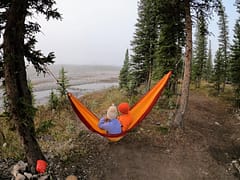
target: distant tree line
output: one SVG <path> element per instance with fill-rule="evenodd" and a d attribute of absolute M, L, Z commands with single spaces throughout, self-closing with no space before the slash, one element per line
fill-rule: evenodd
<path fill-rule="evenodd" d="M 182 49 L 184 46 L 185 35 L 184 37 L 184 23 L 183 19 L 184 13 L 184 5 L 177 0 L 166 1 L 154 0 L 147 1 L 145 0 L 141 0 L 138 5 L 138 20 L 136 24 L 136 29 L 131 45 L 133 53 L 129 56 L 128 49 L 126 53 L 123 67 L 120 73 L 120 88 L 125 88 L 132 95 L 141 84 L 145 84 L 148 90 L 151 85 L 151 81 L 158 79 L 170 70 L 173 70 L 174 76 L 178 76 L 182 65 Z M 172 84 L 176 84 L 176 81 L 172 81 Z M 173 92 L 176 89 L 172 88 Z"/>
<path fill-rule="evenodd" d="M 186 1 L 170 0 L 171 1 L 155 0 L 140 0 L 138 6 L 138 16 L 135 33 L 131 45 L 131 55 L 127 49 L 123 66 L 120 75 L 120 88 L 126 90 L 129 94 L 133 94 L 143 83 L 149 90 L 152 80 L 160 79 L 168 70 L 173 70 L 173 76 L 166 90 L 172 94 L 176 94 L 177 81 L 182 76 L 181 72 L 184 72 L 186 60 L 182 57 L 187 53 L 184 49 L 186 45 L 186 37 L 187 33 L 186 22 Z M 196 88 L 200 88 L 202 80 L 212 84 L 217 95 L 224 92 L 226 83 L 231 83 L 234 89 L 234 101 L 238 108 L 240 108 L 240 31 L 240 17 L 236 22 L 234 30 L 234 39 L 230 46 L 229 37 L 228 18 L 221 0 L 215 1 L 214 0 L 206 2 L 198 0 L 194 1 L 189 1 L 190 9 L 195 13 L 191 15 L 195 25 L 194 41 L 192 47 L 192 57 L 190 70 L 191 74 L 190 81 L 194 84 Z M 218 41 L 219 46 L 214 58 L 212 56 L 211 41 L 208 40 L 211 33 L 208 29 L 208 23 L 211 17 L 213 11 L 217 12 L 219 19 L 218 23 L 219 31 Z M 240 13 L 240 1 L 236 0 L 235 6 L 238 13 Z"/>
<path fill-rule="evenodd" d="M 234 92 L 234 103 L 238 109 L 240 106 L 240 56 L 239 58 L 240 46 L 239 47 L 240 38 L 239 17 L 235 24 L 234 31 L 234 35 L 232 44 L 230 44 L 229 39 L 228 17 L 225 11 L 225 7 L 223 5 L 221 1 L 219 1 L 219 5 L 217 9 L 217 14 L 219 18 L 218 23 L 219 30 L 218 43 L 218 48 L 214 57 L 214 61 L 212 61 L 211 45 L 209 42 L 209 48 L 207 52 L 207 39 L 209 34 L 206 21 L 201 14 L 199 19 L 197 23 L 194 54 L 193 63 L 192 80 L 196 85 L 198 89 L 202 80 L 209 82 L 214 84 L 213 88 L 215 89 L 217 95 L 219 95 L 225 91 L 225 87 L 227 83 L 232 85 Z M 235 4 L 237 12 L 240 13 L 239 0 L 237 0 Z"/>

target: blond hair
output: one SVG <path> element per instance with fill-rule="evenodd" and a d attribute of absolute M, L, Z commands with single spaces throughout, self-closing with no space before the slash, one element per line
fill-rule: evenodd
<path fill-rule="evenodd" d="M 115 105 L 113 104 L 108 108 L 107 113 L 107 119 L 116 119 L 117 117 L 117 109 Z"/>

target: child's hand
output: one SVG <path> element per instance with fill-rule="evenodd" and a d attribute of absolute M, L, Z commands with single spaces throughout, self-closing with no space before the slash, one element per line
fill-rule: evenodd
<path fill-rule="evenodd" d="M 111 121 L 110 120 L 110 118 L 109 120 L 106 116 L 104 121 L 107 122 Z"/>

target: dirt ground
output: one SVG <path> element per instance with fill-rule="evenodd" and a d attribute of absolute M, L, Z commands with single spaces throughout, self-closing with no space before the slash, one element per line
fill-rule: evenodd
<path fill-rule="evenodd" d="M 79 135 L 74 139 L 69 140 L 68 149 L 71 146 L 70 150 L 60 156 L 52 155 L 48 152 L 49 166 L 48 173 L 51 174 L 54 180 L 64 180 L 69 175 L 74 175 L 83 180 L 176 180 L 236 180 L 240 179 L 240 166 L 237 168 L 240 163 L 240 118 L 239 113 L 233 112 L 231 106 L 221 101 L 217 98 L 210 97 L 198 92 L 190 92 L 189 104 L 184 123 L 184 130 L 175 130 L 166 128 L 165 123 L 168 116 L 168 110 L 161 109 L 159 115 L 155 113 L 151 113 L 139 124 L 137 128 L 127 134 L 123 139 L 116 143 L 111 143 L 106 139 L 89 131 L 80 131 Z M 8 170 L 2 166 L 0 174 Z M 8 179 L 8 172 L 4 177 L 2 174 L 3 179 Z"/>
<path fill-rule="evenodd" d="M 144 180 L 148 179 L 155 180 L 203 180 L 233 180 L 240 179 L 239 171 L 233 163 L 234 159 L 238 164 L 240 160 L 240 117 L 231 109 L 229 105 L 220 101 L 215 98 L 209 97 L 197 92 L 191 92 L 189 102 L 189 107 L 185 117 L 184 130 L 171 130 L 165 133 L 161 125 L 161 117 L 154 117 L 150 114 L 134 131 L 127 134 L 123 139 L 116 143 L 109 143 L 106 139 L 92 133 L 83 133 L 78 136 L 82 143 L 75 144 L 77 149 L 72 151 L 72 155 L 68 155 L 68 160 L 64 163 L 60 165 L 64 170 L 59 175 L 63 177 L 67 175 L 74 174 L 80 179 L 88 179 L 93 180 L 97 179 L 108 180 Z M 84 146 L 88 146 L 89 151 L 82 157 L 80 150 Z"/>

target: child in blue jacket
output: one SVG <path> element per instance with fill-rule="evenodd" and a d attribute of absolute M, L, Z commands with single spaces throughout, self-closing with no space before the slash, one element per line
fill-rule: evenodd
<path fill-rule="evenodd" d="M 117 120 L 117 116 L 118 114 L 117 109 L 115 105 L 113 105 L 108 108 L 106 117 L 102 117 L 99 122 L 98 127 L 99 125 L 99 128 L 106 130 L 108 134 L 120 134 L 121 132 L 121 125 L 118 119 Z"/>

